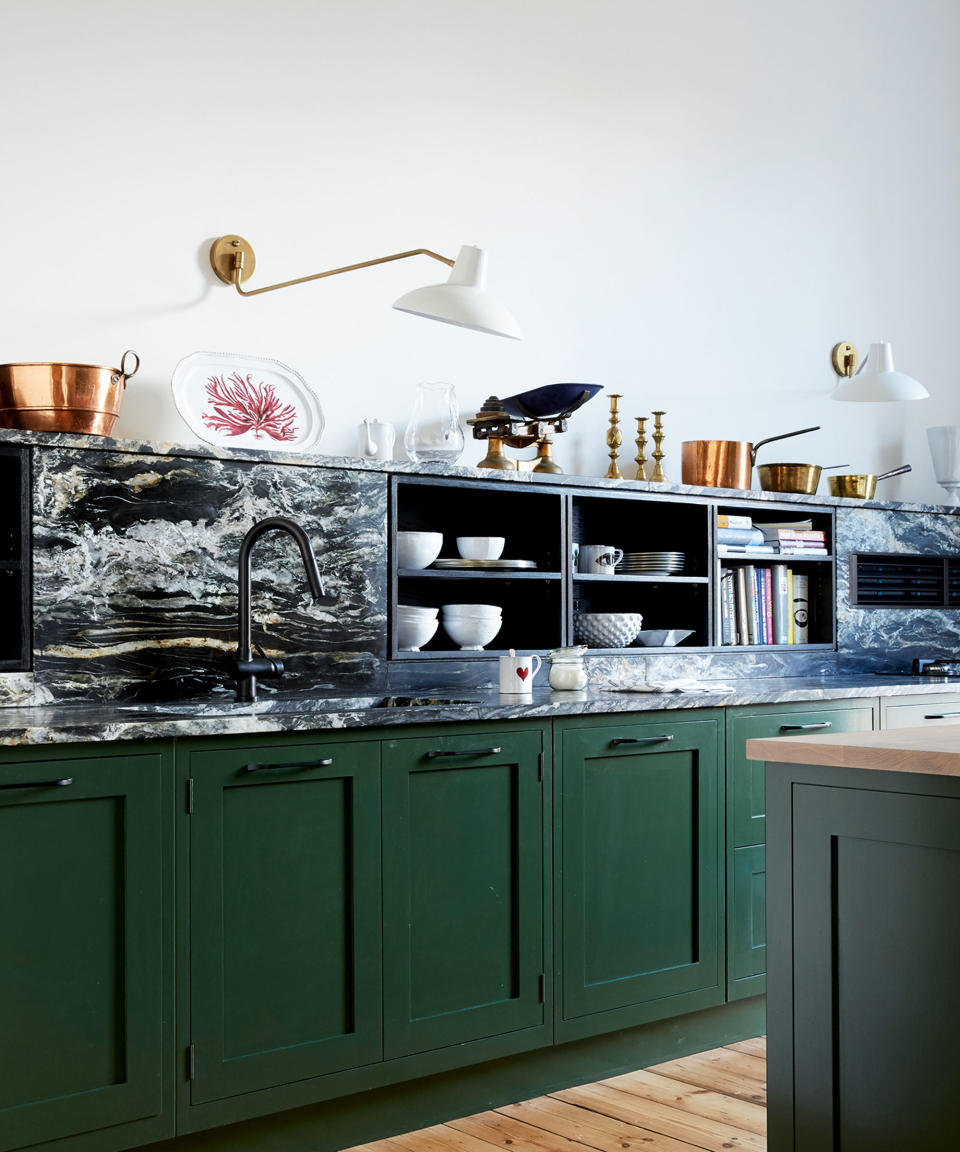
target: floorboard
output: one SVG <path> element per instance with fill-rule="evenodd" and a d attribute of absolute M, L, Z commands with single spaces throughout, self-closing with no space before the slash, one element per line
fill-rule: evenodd
<path fill-rule="evenodd" d="M 588 1085 L 583 1085 L 346 1150 L 350 1152 L 519 1152 L 733 1152 L 766 1152 L 766 1038 L 757 1037 Z"/>

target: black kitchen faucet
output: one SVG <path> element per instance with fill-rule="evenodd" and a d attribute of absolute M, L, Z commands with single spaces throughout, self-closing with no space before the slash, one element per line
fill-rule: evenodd
<path fill-rule="evenodd" d="M 257 644 L 256 649 L 258 656 L 254 657 L 251 633 L 251 552 L 258 539 L 267 532 L 275 530 L 288 533 L 298 544 L 314 602 L 326 599 L 321 577 L 310 541 L 303 529 L 292 520 L 280 516 L 266 518 L 253 525 L 244 537 L 240 547 L 238 573 L 238 599 L 239 629 L 238 648 L 235 659 L 236 697 L 237 702 L 255 702 L 257 694 L 257 677 L 281 676 L 284 670 L 282 661 L 268 659 Z"/>

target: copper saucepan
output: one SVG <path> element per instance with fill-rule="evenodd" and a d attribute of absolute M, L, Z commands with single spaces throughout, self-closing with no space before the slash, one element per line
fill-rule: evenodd
<path fill-rule="evenodd" d="M 126 381 L 136 373 L 140 362 L 136 352 L 129 350 L 122 355 L 120 369 L 80 364 L 28 363 L 0 365 L 0 427 L 31 430 L 110 435 L 118 415 Z M 127 357 L 133 357 L 134 363 L 131 370 L 126 369 Z"/>
<path fill-rule="evenodd" d="M 751 488 L 752 470 L 758 449 L 765 444 L 818 430 L 820 426 L 815 426 L 767 438 L 754 444 L 744 441 L 701 440 L 683 442 L 681 464 L 682 482 L 685 484 L 736 489 L 747 489 Z"/>
<path fill-rule="evenodd" d="M 874 497 L 877 481 L 891 477 L 911 472 L 913 468 L 909 465 L 905 465 L 878 475 L 868 474 L 849 474 L 829 477 L 829 491 L 832 496 L 868 500 Z"/>

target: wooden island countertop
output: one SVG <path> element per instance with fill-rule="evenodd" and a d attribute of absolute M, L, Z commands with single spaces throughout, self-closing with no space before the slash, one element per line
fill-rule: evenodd
<path fill-rule="evenodd" d="M 805 764 L 960 777 L 960 724 L 929 727 L 917 727 L 867 732 L 855 732 L 824 735 L 749 739 L 746 744 L 747 756 L 751 759 L 784 764 Z"/>

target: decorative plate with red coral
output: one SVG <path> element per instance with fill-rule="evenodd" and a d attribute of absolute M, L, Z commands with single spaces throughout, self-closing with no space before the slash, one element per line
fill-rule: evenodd
<path fill-rule="evenodd" d="M 323 430 L 324 421 L 318 400 L 304 380 L 295 370 L 275 360 L 231 354 L 196 352 L 181 360 L 175 368 L 172 379 L 173 396 L 178 410 L 194 434 L 201 440 L 211 444 L 272 451 L 308 451 L 317 443 Z"/>

